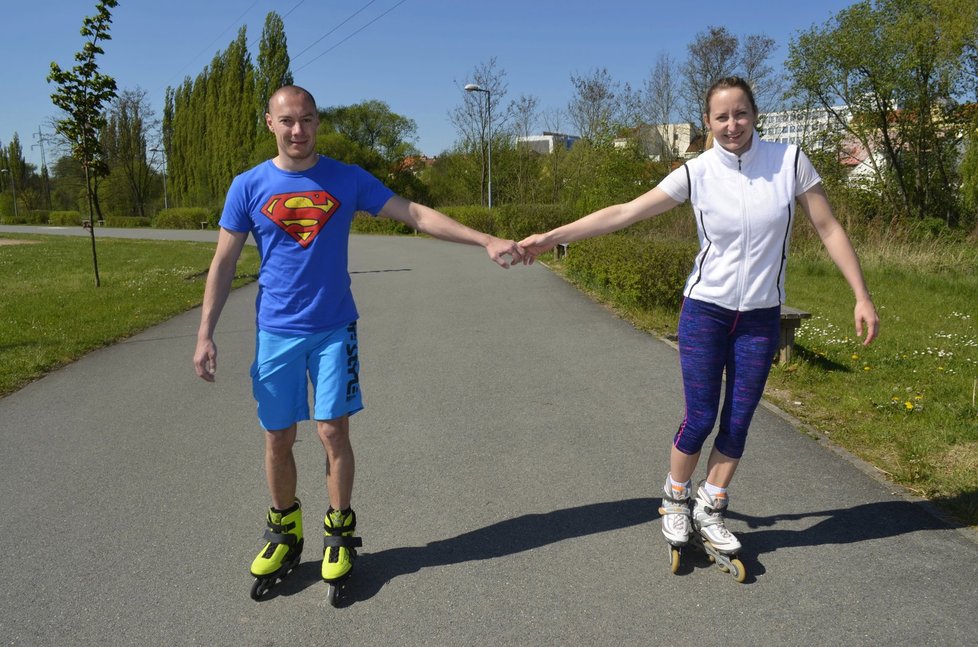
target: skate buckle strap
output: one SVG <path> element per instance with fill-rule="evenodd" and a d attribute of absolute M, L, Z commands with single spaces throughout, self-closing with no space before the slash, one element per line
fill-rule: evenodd
<path fill-rule="evenodd" d="M 342 548 L 347 548 L 362 547 L 362 541 L 360 537 L 338 535 L 324 534 L 324 548 L 329 548 L 333 547 Z"/>
<path fill-rule="evenodd" d="M 280 544 L 285 544 L 289 546 L 297 545 L 298 537 L 293 534 L 288 534 L 275 532 L 271 526 L 264 532 L 264 538 L 273 543 Z M 295 527 L 293 523 L 291 527 Z"/>
<path fill-rule="evenodd" d="M 282 533 L 286 533 L 292 530 L 296 527 L 296 522 L 291 522 L 287 524 L 278 524 L 274 522 L 269 521 L 267 525 L 270 530 L 275 532 Z"/>
<path fill-rule="evenodd" d="M 680 514 L 689 517 L 693 515 L 688 505 L 682 505 L 679 501 L 670 499 L 668 505 L 664 498 L 663 505 L 658 508 L 660 515 L 675 514 Z"/>

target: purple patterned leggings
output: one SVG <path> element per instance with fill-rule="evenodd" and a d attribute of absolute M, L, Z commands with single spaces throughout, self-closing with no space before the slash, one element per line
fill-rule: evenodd
<path fill-rule="evenodd" d="M 678 331 L 680 360 L 686 406 L 685 416 L 674 439 L 674 445 L 679 451 L 690 455 L 698 453 L 713 429 L 718 414 L 724 371 L 726 371 L 726 385 L 719 425 L 714 447 L 724 455 L 738 460 L 744 452 L 749 425 L 763 392 L 773 359 L 779 345 L 780 307 L 738 312 L 693 299 L 686 299 L 683 304 Z"/>

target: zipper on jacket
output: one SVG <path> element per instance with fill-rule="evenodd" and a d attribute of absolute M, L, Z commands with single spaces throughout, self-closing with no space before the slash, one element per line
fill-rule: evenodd
<path fill-rule="evenodd" d="M 747 268 L 748 264 L 749 250 L 751 239 L 750 225 L 746 210 L 746 200 L 744 183 L 745 179 L 743 175 L 742 166 L 742 157 L 738 156 L 738 170 L 740 183 L 741 199 L 741 228 L 743 239 L 743 252 L 744 258 L 739 271 L 736 300 L 738 312 L 742 307 L 745 295 L 748 272 Z"/>

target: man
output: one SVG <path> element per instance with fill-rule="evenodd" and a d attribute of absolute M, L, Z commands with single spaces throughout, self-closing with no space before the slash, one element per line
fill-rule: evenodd
<path fill-rule="evenodd" d="M 366 171 L 319 155 L 315 149 L 319 113 L 310 92 L 295 86 L 284 86 L 270 97 L 265 122 L 276 138 L 278 155 L 235 178 L 226 197 L 217 246 L 207 279 L 194 361 L 197 374 L 209 383 L 215 381 L 217 350 L 212 336 L 228 296 L 239 256 L 250 232 L 261 252 L 255 363 L 251 370 L 259 421 L 265 432 L 265 470 L 272 501 L 268 514 L 267 543 L 250 567 L 257 580 L 251 594 L 257 599 L 282 574 L 297 564 L 303 545 L 301 505 L 296 496 L 297 472 L 292 450 L 298 421 L 310 418 L 306 389 L 311 379 L 314 387 L 314 420 L 327 457 L 327 483 L 330 506 L 324 521 L 323 579 L 332 585 L 348 577 L 359 538 L 354 537 L 356 521 L 350 505 L 354 478 L 354 457 L 349 434 L 349 418 L 362 408 L 357 371 L 356 311 L 347 266 L 350 223 L 356 210 L 389 217 L 442 240 L 483 246 L 492 260 L 504 268 L 523 259 L 518 245 L 471 229 L 434 210 L 399 197 Z"/>

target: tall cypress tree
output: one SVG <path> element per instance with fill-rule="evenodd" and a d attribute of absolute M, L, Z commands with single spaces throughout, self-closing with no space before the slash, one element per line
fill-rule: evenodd
<path fill-rule="evenodd" d="M 259 46 L 256 74 L 256 91 L 258 102 L 257 111 L 262 123 L 268 99 L 274 91 L 283 86 L 292 84 L 293 80 L 287 46 L 287 40 L 282 19 L 276 12 L 269 12 L 266 18 Z"/>

